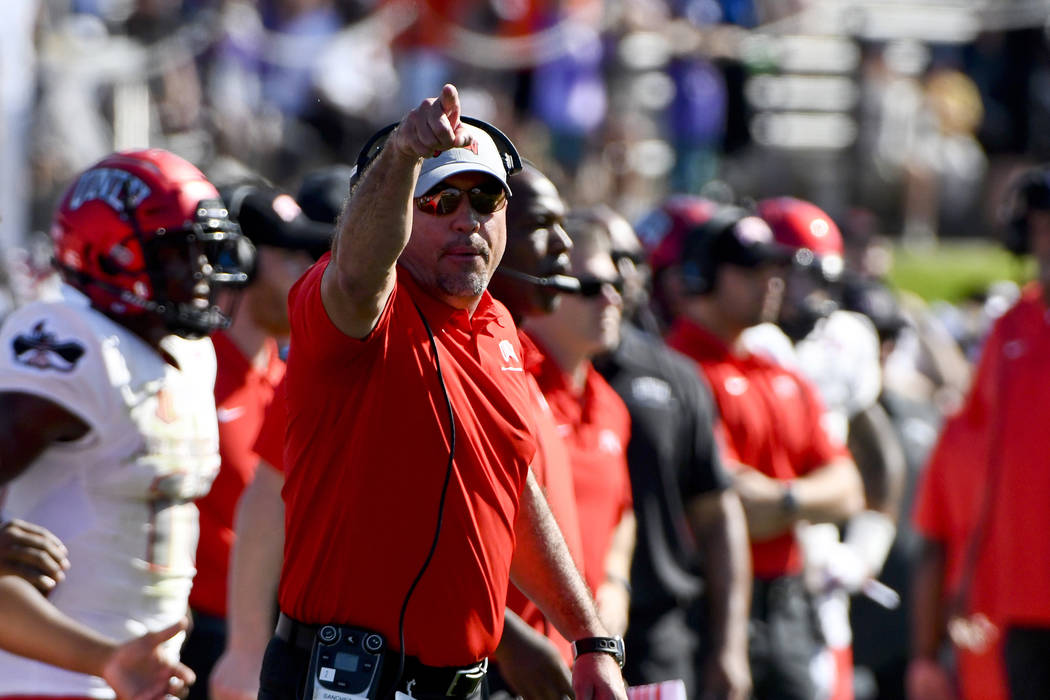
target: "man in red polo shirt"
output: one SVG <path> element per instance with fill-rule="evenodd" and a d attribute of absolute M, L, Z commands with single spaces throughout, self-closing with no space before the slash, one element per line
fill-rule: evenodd
<path fill-rule="evenodd" d="M 623 648 L 608 636 L 529 468 L 536 446 L 521 348 L 511 315 L 484 290 L 506 247 L 506 176 L 520 163 L 511 143 L 488 124 L 461 118 L 458 91 L 447 84 L 441 94 L 408 113 L 396 128 L 373 139 L 358 162 L 360 178 L 350 198 L 329 257 L 323 258 L 294 287 L 288 301 L 292 327 L 286 386 L 288 404 L 285 555 L 279 592 L 281 615 L 262 667 L 260 698 L 292 698 L 299 693 L 321 630 L 343 639 L 370 639 L 363 630 L 382 635 L 386 652 L 373 692 L 399 691 L 415 697 L 479 697 L 487 659 L 500 641 L 507 588 L 512 578 L 577 646 L 572 685 L 578 697 L 625 698 L 625 691 L 613 652 Z M 317 652 L 318 670 L 308 687 L 339 675 Z"/>
<path fill-rule="evenodd" d="M 742 348 L 740 334 L 748 327 L 775 316 L 783 283 L 776 273 L 785 253 L 774 245 L 769 225 L 733 206 L 683 207 L 682 214 L 695 216 L 690 225 L 675 228 L 684 235 L 659 242 L 653 260 L 672 263 L 657 270 L 657 282 L 675 318 L 667 339 L 670 345 L 696 360 L 712 388 L 728 436 L 728 459 L 738 462 L 733 481 L 744 506 L 751 536 L 754 580 L 751 610 L 750 664 L 756 697 L 815 699 L 809 665 L 821 645 L 801 576 L 801 558 L 793 527 L 800 521 L 829 522 L 842 521 L 865 506 L 861 478 L 845 447 L 832 441 L 820 423 L 823 409 L 813 386 L 796 373 Z"/>
<path fill-rule="evenodd" d="M 217 364 L 215 395 L 219 432 L 220 470 L 207 495 L 197 501 L 200 523 L 195 574 L 189 600 L 194 623 L 181 652 L 181 660 L 196 672 L 198 681 L 191 688 L 189 700 L 207 699 L 209 674 L 225 646 L 228 566 L 234 537 L 234 510 L 243 490 L 253 477 L 259 460 L 252 448 L 263 419 L 263 415 L 285 370 L 277 344 L 287 342 L 289 324 L 285 300 L 292 285 L 327 248 L 333 226 L 310 221 L 291 195 L 260 183 L 247 181 L 220 188 L 224 201 L 246 237 L 256 246 L 257 261 L 248 288 L 231 294 L 241 294 L 230 328 L 212 334 Z"/>
<path fill-rule="evenodd" d="M 515 192 L 507 207 L 507 247 L 496 274 L 489 284 L 489 292 L 506 306 L 518 325 L 527 318 L 544 316 L 556 309 L 565 290 L 571 289 L 573 280 L 562 279 L 570 270 L 569 250 L 572 245 L 563 227 L 567 208 L 554 184 L 533 165 L 525 162 L 522 171 L 508 180 Z M 572 652 L 570 644 L 551 624 L 535 604 L 513 585 L 509 591 L 503 635 L 493 658 L 499 663 L 489 666 L 489 696 L 499 693 L 525 697 L 564 696 L 572 693 L 571 678 Z M 578 568 L 582 568 L 582 549 L 571 462 L 553 413 L 534 377 L 527 371 L 524 376 L 532 395 L 538 446 L 537 456 L 531 466 Z M 528 370 L 544 361 L 542 352 L 519 330 L 524 366 Z"/>
<path fill-rule="evenodd" d="M 915 621 L 917 639 L 920 626 L 926 624 L 925 642 L 909 670 L 909 688 L 914 689 L 935 663 L 933 646 L 950 613 L 958 619 L 947 629 L 956 644 L 981 652 L 999 642 L 1011 700 L 1050 697 L 1050 605 L 1050 540 L 1047 536 L 1050 471 L 1047 467 L 1046 427 L 1050 421 L 1050 363 L 1046 362 L 1050 351 L 1050 166 L 1044 165 L 1024 173 L 1014 187 L 1014 200 L 1006 238 L 1007 248 L 1018 255 L 1032 254 L 1037 266 L 1037 279 L 1025 287 L 1018 302 L 996 321 L 981 351 L 981 359 L 966 402 L 953 422 L 965 421 L 970 432 L 966 444 L 973 462 L 964 460 L 939 485 L 931 472 L 923 491 L 941 492 L 955 508 L 954 518 L 940 517 L 933 504 L 920 499 L 915 521 L 928 538 L 918 581 L 925 600 L 935 604 Z M 954 531 L 936 528 L 940 524 L 952 524 Z"/>
<path fill-rule="evenodd" d="M 622 399 L 592 366 L 590 359 L 615 347 L 619 341 L 622 301 L 622 282 L 611 256 L 611 242 L 606 231 L 597 222 L 570 217 L 567 230 L 574 244 L 571 254 L 573 272 L 581 282 L 581 290 L 565 299 L 551 315 L 527 319 L 528 334 L 544 352 L 544 360 L 532 370 L 556 418 L 569 449 L 576 500 L 581 522 L 586 524 L 582 531 L 584 576 L 597 601 L 602 620 L 614 633 L 623 634 L 627 625 L 630 567 L 635 541 L 635 525 L 626 455 L 630 432 L 630 416 Z"/>

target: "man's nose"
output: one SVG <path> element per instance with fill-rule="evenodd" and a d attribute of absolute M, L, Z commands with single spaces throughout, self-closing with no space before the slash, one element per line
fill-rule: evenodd
<path fill-rule="evenodd" d="M 453 229 L 459 231 L 467 231 L 471 232 L 480 230 L 480 217 L 470 204 L 468 197 L 463 196 L 456 210 L 449 215 L 452 219 L 450 224 Z"/>
<path fill-rule="evenodd" d="M 554 223 L 549 229 L 548 251 L 553 256 L 557 256 L 569 252 L 572 248 L 572 241 L 563 227 L 560 223 Z"/>

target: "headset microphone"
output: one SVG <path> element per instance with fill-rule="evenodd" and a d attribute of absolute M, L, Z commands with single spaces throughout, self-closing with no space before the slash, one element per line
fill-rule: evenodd
<path fill-rule="evenodd" d="M 534 276 L 511 268 L 502 267 L 498 267 L 496 272 L 540 286 L 551 288 L 557 291 L 568 293 L 579 293 L 581 287 L 578 279 L 568 275 L 557 274 L 543 277 Z"/>

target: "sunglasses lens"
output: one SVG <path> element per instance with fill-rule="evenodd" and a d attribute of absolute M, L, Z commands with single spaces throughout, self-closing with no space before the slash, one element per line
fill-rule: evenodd
<path fill-rule="evenodd" d="M 492 192 L 474 188 L 469 193 L 469 200 L 472 208 L 479 214 L 491 214 L 503 208 L 506 204 L 507 200 L 505 191 L 500 187 L 498 191 Z"/>
<path fill-rule="evenodd" d="M 458 207 L 463 195 L 462 191 L 454 188 L 450 188 L 438 192 L 426 194 L 420 197 L 416 198 L 416 205 L 419 210 L 431 215 L 442 216 L 449 214 L 455 211 Z"/>

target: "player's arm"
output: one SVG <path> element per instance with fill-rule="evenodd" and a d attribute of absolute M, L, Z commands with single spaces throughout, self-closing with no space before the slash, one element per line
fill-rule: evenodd
<path fill-rule="evenodd" d="M 0 392 L 0 486 L 8 483 L 23 473 L 42 452 L 53 443 L 78 439 L 87 433 L 89 428 L 80 418 L 56 403 L 36 395 L 16 392 Z M 23 577 L 43 593 L 50 592 L 64 577 L 64 570 L 70 568 L 66 549 L 59 539 L 48 530 L 38 525 L 17 520 L 4 522 L 0 527 L 0 574 L 12 574 Z"/>
<path fill-rule="evenodd" d="M 363 174 L 341 218 L 332 248 L 332 261 L 325 271 L 321 284 L 321 293 L 325 309 L 335 325 L 352 338 L 365 338 L 375 326 L 395 285 L 395 264 L 411 235 L 413 194 L 423 157 L 456 146 L 464 146 L 471 140 L 460 121 L 460 103 L 455 86 L 445 84 L 440 97 L 427 99 L 403 118 L 381 152 Z"/>
<path fill-rule="evenodd" d="M 623 635 L 627 629 L 630 598 L 630 571 L 636 540 L 636 520 L 633 510 L 626 509 L 613 532 L 605 559 L 605 569 L 606 577 L 595 593 L 596 602 L 600 616 L 607 629 L 614 634 Z"/>
<path fill-rule="evenodd" d="M 216 700 L 254 700 L 258 693 L 262 656 L 274 630 L 274 606 L 283 558 L 284 532 L 284 504 L 281 497 L 282 475 L 267 463 L 261 461 L 238 504 L 235 522 L 235 535 L 228 586 L 227 646 L 210 677 L 210 696 Z"/>
<path fill-rule="evenodd" d="M 782 534 L 790 529 L 800 520 L 812 522 L 840 522 L 861 511 L 865 504 L 863 485 L 856 464 L 849 457 L 838 457 L 800 477 L 787 481 L 772 478 L 750 467 L 742 466 L 734 474 L 734 486 L 744 507 L 752 539 L 763 540 Z"/>
<path fill-rule="evenodd" d="M 689 522 L 703 556 L 712 653 L 704 673 L 704 687 L 730 698 L 750 698 L 751 680 L 748 657 L 748 642 L 747 635 L 752 577 L 750 549 L 745 515 L 738 496 L 730 489 L 701 493 L 687 505 Z"/>
<path fill-rule="evenodd" d="M 0 392 L 0 485 L 6 484 L 21 474 L 47 447 L 56 442 L 77 440 L 88 432 L 89 426 L 77 416 L 58 404 L 40 396 L 18 392 Z"/>
<path fill-rule="evenodd" d="M 180 663 L 167 661 L 161 653 L 160 644 L 186 628 L 185 620 L 169 627 L 120 644 L 99 634 L 64 615 L 28 582 L 18 576 L 0 576 L 0 618 L 5 621 L 0 627 L 0 647 L 12 653 L 73 671 L 102 677 L 117 691 L 118 697 L 139 700 L 159 700 L 169 694 L 177 694 L 194 681 L 194 672 Z"/>
<path fill-rule="evenodd" d="M 515 613 L 508 608 L 505 612 L 503 635 L 493 657 L 499 664 L 500 672 L 507 684 L 518 696 L 539 700 L 559 700 L 572 694 L 572 683 L 570 671 L 552 642 L 530 626 Z"/>
<path fill-rule="evenodd" d="M 586 585 L 576 568 L 560 531 L 539 486 L 530 471 L 522 496 L 515 528 L 517 543 L 511 569 L 511 576 L 515 584 L 538 605 L 559 632 L 569 640 L 609 636 L 601 622 Z M 573 667 L 573 686 L 576 697 L 603 700 L 614 698 L 625 700 L 626 693 L 620 671 L 613 657 L 604 653 L 588 653 L 580 656 Z"/>

